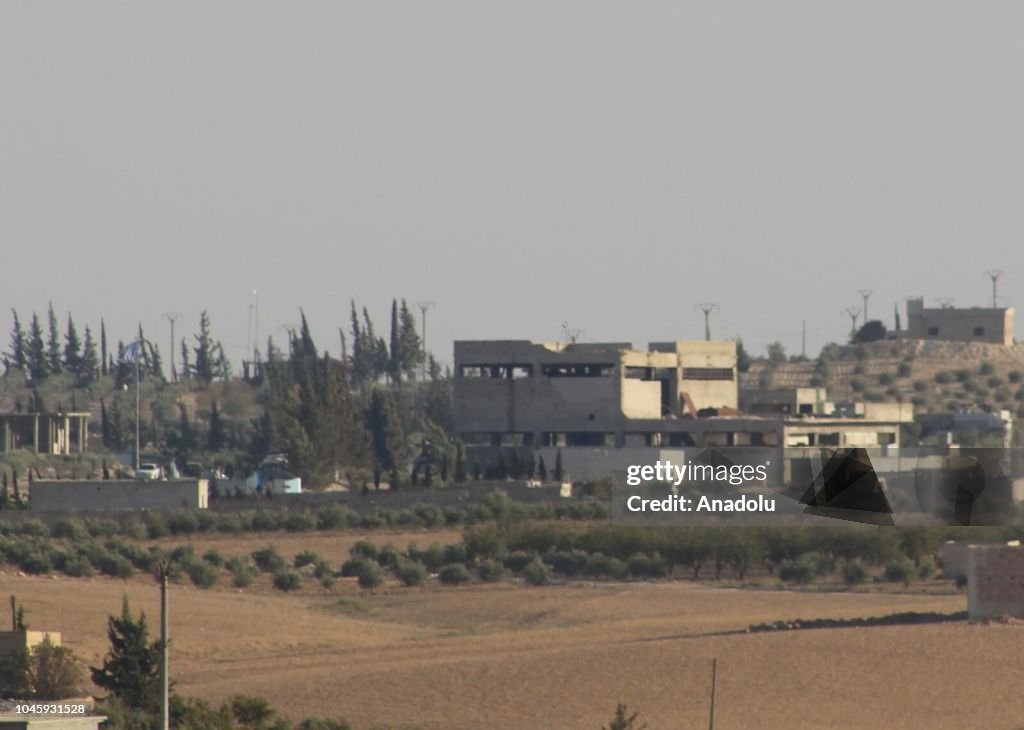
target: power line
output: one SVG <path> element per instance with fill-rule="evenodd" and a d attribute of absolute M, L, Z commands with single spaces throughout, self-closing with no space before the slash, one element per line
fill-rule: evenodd
<path fill-rule="evenodd" d="M 997 290 L 998 282 L 1003 273 L 1002 270 L 992 269 L 986 271 L 986 275 L 992 280 L 992 307 L 993 309 L 997 308 Z"/>
<path fill-rule="evenodd" d="M 868 302 L 874 291 L 870 289 L 861 289 L 857 291 L 863 299 L 863 320 L 866 324 L 868 320 Z"/>
<path fill-rule="evenodd" d="M 695 310 L 699 310 L 703 312 L 705 321 L 705 340 L 710 341 L 711 339 L 710 324 L 710 314 L 714 311 L 719 310 L 719 306 L 714 303 L 707 302 L 705 303 L 701 303 L 695 306 Z"/>

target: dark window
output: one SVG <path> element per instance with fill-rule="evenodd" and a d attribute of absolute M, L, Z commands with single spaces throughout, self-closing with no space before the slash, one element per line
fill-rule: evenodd
<path fill-rule="evenodd" d="M 683 379 L 690 380 L 733 380 L 733 368 L 722 368 L 704 367 L 702 368 L 684 368 L 683 373 Z"/>
<path fill-rule="evenodd" d="M 931 337 L 938 336 L 939 332 L 939 328 L 937 327 L 929 327 L 927 330 L 927 334 Z"/>
<path fill-rule="evenodd" d="M 983 327 L 975 327 L 973 331 L 974 332 L 974 336 L 984 336 L 985 334 L 985 328 Z"/>

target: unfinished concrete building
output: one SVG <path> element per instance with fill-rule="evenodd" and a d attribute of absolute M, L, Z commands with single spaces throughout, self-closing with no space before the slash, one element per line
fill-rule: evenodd
<path fill-rule="evenodd" d="M 32 448 L 39 454 L 67 455 L 84 452 L 86 448 L 88 422 L 90 414 L 86 412 L 58 412 L 36 413 L 10 412 L 0 414 L 0 453 L 23 448 Z"/>
<path fill-rule="evenodd" d="M 770 423 L 731 423 L 712 428 L 710 417 L 737 414 L 736 345 L 732 341 L 680 341 L 652 344 L 648 351 L 635 351 L 629 343 L 534 343 L 526 341 L 460 341 L 455 343 L 454 407 L 457 431 L 469 446 L 596 447 L 695 445 L 697 432 L 722 431 L 722 444 L 764 443 L 763 434 L 775 431 Z"/>
<path fill-rule="evenodd" d="M 1014 310 L 1010 308 L 957 308 L 951 307 L 925 308 L 923 298 L 907 300 L 907 329 L 899 335 L 911 339 L 921 339 L 966 342 L 984 342 L 1010 346 L 1014 345 Z"/>

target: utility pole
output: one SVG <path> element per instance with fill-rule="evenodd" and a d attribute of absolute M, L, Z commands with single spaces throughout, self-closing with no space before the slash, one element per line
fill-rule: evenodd
<path fill-rule="evenodd" d="M 998 282 L 1003 273 L 1001 270 L 991 269 L 986 272 L 986 275 L 992 280 L 992 307 L 993 309 L 997 308 L 997 288 Z"/>
<path fill-rule="evenodd" d="M 175 312 L 168 312 L 163 314 L 163 317 L 169 321 L 170 327 L 170 358 L 171 368 L 170 373 L 172 382 L 177 382 L 177 376 L 175 366 L 175 337 L 174 333 L 176 321 L 181 318 L 182 314 Z"/>
<path fill-rule="evenodd" d="M 426 382 L 427 345 L 427 311 L 435 306 L 435 302 L 425 300 L 417 303 L 417 305 L 421 311 L 422 325 L 421 350 L 421 382 Z"/>
<path fill-rule="evenodd" d="M 161 633 L 160 696 L 160 707 L 161 715 L 160 726 L 161 730 L 169 730 L 169 621 L 168 580 L 169 564 L 163 561 L 158 569 L 158 578 L 160 583 L 161 609 L 160 629 Z"/>
<path fill-rule="evenodd" d="M 713 658 L 712 663 L 711 699 L 710 704 L 709 730 L 714 730 L 715 720 L 715 699 L 717 679 L 717 658 Z"/>
<path fill-rule="evenodd" d="M 704 315 L 705 323 L 705 340 L 711 341 L 710 325 L 709 321 L 711 312 L 719 310 L 718 304 L 713 303 L 703 303 L 696 305 L 695 309 L 702 311 Z"/>
<path fill-rule="evenodd" d="M 138 338 L 135 343 L 134 353 L 135 367 L 135 443 L 134 466 L 137 478 L 140 465 L 141 438 L 140 431 L 140 367 L 139 363 L 143 344 Z"/>
<path fill-rule="evenodd" d="M 863 299 L 863 320 L 866 325 L 869 318 L 868 315 L 868 301 L 870 297 L 873 293 L 873 290 L 867 289 L 861 289 L 857 291 Z"/>
<path fill-rule="evenodd" d="M 856 322 L 861 310 L 855 307 L 848 307 L 842 312 L 851 317 L 851 343 L 856 335 Z"/>

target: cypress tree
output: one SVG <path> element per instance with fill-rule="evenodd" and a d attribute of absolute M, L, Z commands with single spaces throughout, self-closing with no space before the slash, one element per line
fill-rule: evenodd
<path fill-rule="evenodd" d="M 554 480 L 562 484 L 564 477 L 564 471 L 561 448 L 557 450 L 556 461 L 554 473 Z"/>
<path fill-rule="evenodd" d="M 417 332 L 415 318 L 403 298 L 399 315 L 400 321 L 400 333 L 403 368 L 410 377 L 414 376 L 416 367 L 421 363 L 423 356 L 420 337 Z"/>
<path fill-rule="evenodd" d="M 97 377 L 100 365 L 98 359 L 95 343 L 92 336 L 90 328 L 86 325 L 82 354 L 79 366 L 79 377 L 83 382 L 90 383 L 94 381 Z"/>
<path fill-rule="evenodd" d="M 403 370 L 403 351 L 399 323 L 398 305 L 396 299 L 392 300 L 390 331 L 390 344 L 389 375 L 394 383 L 401 381 L 401 374 Z"/>
<path fill-rule="evenodd" d="M 79 338 L 71 315 L 69 313 L 67 328 L 65 336 L 64 357 L 64 364 L 67 369 L 78 377 L 82 377 L 82 344 Z"/>
<path fill-rule="evenodd" d="M 447 482 L 448 478 L 448 454 L 446 453 L 442 455 L 440 470 L 440 477 L 442 484 Z"/>
<path fill-rule="evenodd" d="M 26 335 L 21 325 L 17 311 L 12 308 L 13 323 L 10 346 L 11 348 L 9 355 L 11 364 L 14 368 L 20 371 L 25 372 L 27 368 L 28 358 L 28 345 Z"/>
<path fill-rule="evenodd" d="M 45 378 L 48 373 L 48 366 L 42 328 L 37 315 L 33 313 L 29 334 L 27 360 L 29 374 L 33 380 L 40 380 Z"/>
<path fill-rule="evenodd" d="M 106 376 L 108 373 L 108 364 L 109 356 L 107 344 L 107 339 L 104 320 L 101 317 L 100 348 L 100 365 L 101 375 Z"/>
<path fill-rule="evenodd" d="M 58 322 L 52 306 L 52 302 L 50 302 L 48 308 L 48 327 L 47 350 L 46 358 L 47 362 L 47 369 L 50 374 L 57 374 L 62 371 L 63 363 L 62 350 L 58 328 Z"/>

